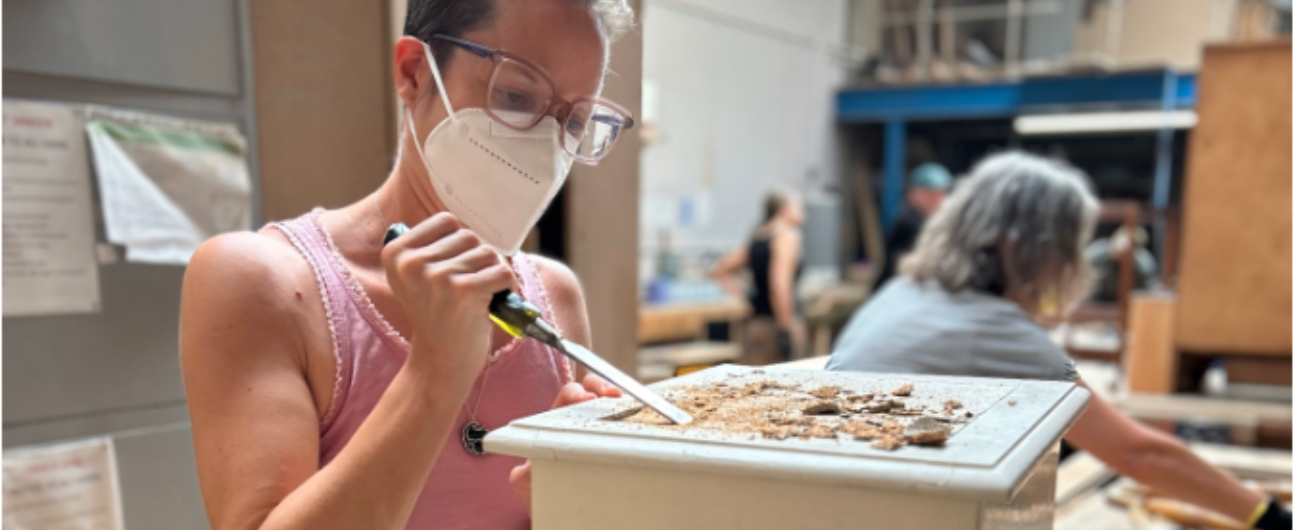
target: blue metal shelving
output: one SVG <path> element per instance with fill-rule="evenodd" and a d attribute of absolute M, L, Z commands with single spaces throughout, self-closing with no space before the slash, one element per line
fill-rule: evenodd
<path fill-rule="evenodd" d="M 1081 75 L 1024 79 L 1019 81 L 964 85 L 852 88 L 841 91 L 837 97 L 837 120 L 843 124 L 865 124 L 876 123 L 884 125 L 883 165 L 885 182 L 881 211 L 885 227 L 891 224 L 904 193 L 906 130 L 908 122 L 1010 117 L 1021 115 L 1108 109 L 1182 109 L 1194 107 L 1197 87 L 1195 75 L 1162 69 L 1099 75 Z M 1155 187 L 1153 191 L 1153 207 L 1160 208 L 1167 206 L 1171 176 L 1173 131 L 1167 129 L 1158 132 Z"/>

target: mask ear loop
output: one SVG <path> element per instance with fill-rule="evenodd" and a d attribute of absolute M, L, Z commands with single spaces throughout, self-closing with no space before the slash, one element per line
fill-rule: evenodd
<path fill-rule="evenodd" d="M 421 42 L 424 48 L 425 55 L 430 67 L 442 102 L 448 114 L 449 119 L 454 122 L 459 121 L 451 105 L 440 74 L 440 71 L 430 47 L 427 43 Z M 415 142 L 417 151 L 423 157 L 422 143 L 418 139 L 418 135 L 414 127 L 413 111 L 407 120 L 408 127 Z"/>
<path fill-rule="evenodd" d="M 430 46 L 426 43 L 422 42 L 427 60 L 429 63 L 442 101 L 450 119 L 454 121 L 458 121 L 454 111 L 451 105 L 440 74 L 440 69 L 436 62 Z"/>

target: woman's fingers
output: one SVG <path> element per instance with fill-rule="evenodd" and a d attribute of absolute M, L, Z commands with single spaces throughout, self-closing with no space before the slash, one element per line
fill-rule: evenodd
<path fill-rule="evenodd" d="M 561 388 L 560 392 L 555 401 L 552 408 L 558 408 L 595 399 L 597 395 L 587 391 L 582 386 L 577 383 L 568 383 Z"/>
<path fill-rule="evenodd" d="M 623 396 L 621 390 L 606 381 L 602 378 L 594 374 L 589 373 L 583 378 L 582 385 L 585 390 L 599 397 L 615 398 Z"/>
<path fill-rule="evenodd" d="M 440 240 L 461 229 L 461 225 L 455 216 L 447 212 L 440 212 L 422 221 L 396 240 L 392 243 L 400 243 L 403 248 L 416 248 L 426 246 Z"/>
<path fill-rule="evenodd" d="M 447 260 L 461 255 L 481 246 L 481 242 L 477 236 L 467 229 L 458 229 L 434 241 L 420 250 L 428 260 L 433 261 Z"/>
<path fill-rule="evenodd" d="M 524 505 L 527 511 L 531 514 L 531 461 L 526 461 L 525 463 L 512 469 L 509 476 L 509 482 L 512 489 Z"/>

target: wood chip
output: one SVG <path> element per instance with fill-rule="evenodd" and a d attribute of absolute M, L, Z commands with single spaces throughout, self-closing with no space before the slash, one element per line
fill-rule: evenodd
<path fill-rule="evenodd" d="M 871 446 L 875 448 L 885 450 L 895 450 L 905 445 L 905 441 L 900 435 L 886 435 L 876 440 Z"/>
<path fill-rule="evenodd" d="M 819 401 L 804 408 L 802 412 L 806 415 L 835 415 L 841 413 L 841 407 L 834 401 Z"/>
<path fill-rule="evenodd" d="M 824 400 L 829 400 L 838 397 L 841 391 L 841 387 L 837 386 L 824 386 L 810 392 L 810 394 L 817 398 Z"/>
<path fill-rule="evenodd" d="M 951 431 L 951 429 L 948 425 L 929 417 L 923 417 L 913 422 L 905 428 L 904 433 L 905 440 L 910 444 L 921 445 L 940 445 L 946 442 Z"/>
<path fill-rule="evenodd" d="M 912 383 L 906 383 L 891 392 L 896 396 L 910 396 L 913 390 L 913 386 Z"/>
<path fill-rule="evenodd" d="M 859 422 L 846 422 L 840 425 L 839 431 L 850 435 L 857 440 L 872 440 L 880 437 L 885 433 L 878 427 L 869 423 Z"/>

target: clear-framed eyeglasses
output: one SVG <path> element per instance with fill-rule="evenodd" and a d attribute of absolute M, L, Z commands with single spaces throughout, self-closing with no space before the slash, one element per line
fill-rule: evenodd
<path fill-rule="evenodd" d="M 437 34 L 434 38 L 447 42 L 476 56 L 491 60 L 493 68 L 487 87 L 485 111 L 497 122 L 516 130 L 526 130 L 536 126 L 545 116 L 554 115 L 560 124 L 560 143 L 565 151 L 579 161 L 589 164 L 595 164 L 609 153 L 623 132 L 633 127 L 635 122 L 627 110 L 615 103 L 597 97 L 582 97 L 570 102 L 559 98 L 553 80 L 543 68 L 516 54 L 452 36 Z M 551 110 L 558 105 L 558 111 L 552 115 Z"/>

